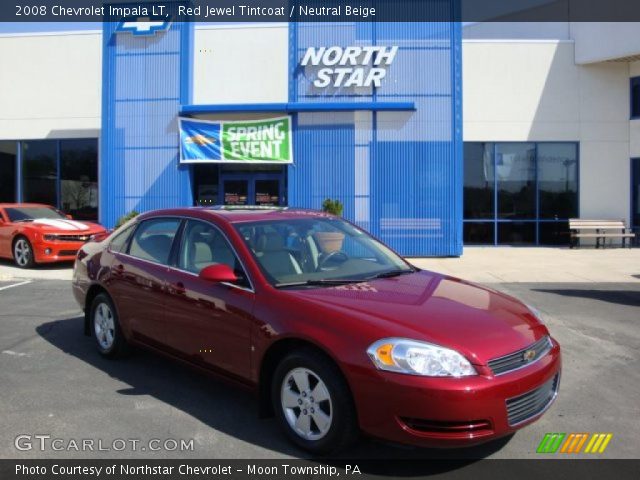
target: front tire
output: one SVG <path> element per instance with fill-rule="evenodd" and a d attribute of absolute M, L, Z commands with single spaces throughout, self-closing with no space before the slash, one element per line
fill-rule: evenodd
<path fill-rule="evenodd" d="M 274 374 L 272 388 L 272 399 L 277 418 L 285 433 L 293 443 L 314 454 L 324 454 L 345 450 L 357 439 L 358 433 L 357 417 L 350 391 L 341 373 L 335 364 L 325 356 L 311 349 L 301 349 L 291 353 L 280 362 Z"/>
<path fill-rule="evenodd" d="M 15 263 L 19 268 L 26 269 L 31 268 L 35 265 L 35 261 L 33 249 L 28 239 L 22 236 L 18 236 L 14 242 L 13 247 L 13 258 Z"/>
<path fill-rule="evenodd" d="M 91 305 L 90 314 L 90 324 L 92 335 L 96 343 L 97 349 L 102 356 L 109 358 L 115 358 L 128 353 L 129 347 L 120 327 L 118 316 L 112 301 L 108 295 L 104 293 L 100 293 L 94 299 Z"/>

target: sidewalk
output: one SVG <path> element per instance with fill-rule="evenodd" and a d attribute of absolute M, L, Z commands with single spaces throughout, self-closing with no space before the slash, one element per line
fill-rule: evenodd
<path fill-rule="evenodd" d="M 593 283 L 640 283 L 640 249 L 589 249 L 506 247 L 466 247 L 461 258 L 427 258 L 409 259 L 416 266 L 480 283 Z M 72 276 L 71 264 L 49 265 L 27 270 L 17 268 L 9 261 L 1 260 L 0 265 L 0 280 L 25 279 L 47 279 L 70 280 Z"/>
<path fill-rule="evenodd" d="M 422 258 L 409 260 L 416 266 L 480 283 L 604 283 L 640 283 L 640 249 L 594 249 L 590 248 L 576 249 L 561 248 L 497 247 L 465 247 L 463 255 L 459 258 Z"/>

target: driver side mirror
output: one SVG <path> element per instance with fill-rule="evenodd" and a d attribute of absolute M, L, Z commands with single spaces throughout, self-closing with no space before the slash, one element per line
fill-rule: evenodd
<path fill-rule="evenodd" d="M 238 278 L 231 267 L 225 264 L 217 264 L 215 265 L 211 265 L 206 267 L 200 271 L 199 276 L 201 279 L 213 282 L 219 283 L 224 282 L 236 282 Z"/>

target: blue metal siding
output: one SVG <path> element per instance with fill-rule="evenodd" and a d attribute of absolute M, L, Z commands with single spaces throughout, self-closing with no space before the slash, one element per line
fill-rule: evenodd
<path fill-rule="evenodd" d="M 168 30 L 149 37 L 132 35 L 128 33 L 114 33 L 117 23 L 105 21 L 103 29 L 103 89 L 101 154 L 100 159 L 100 222 L 109 227 L 114 225 L 118 217 L 132 210 L 142 211 L 191 204 L 192 198 L 189 170 L 178 164 L 178 136 L 177 115 L 182 101 L 188 101 L 190 94 L 189 64 L 193 24 L 174 22 Z M 170 8 L 177 8 L 177 4 L 172 4 Z"/>
<path fill-rule="evenodd" d="M 306 103 L 363 103 L 363 110 L 349 113 L 296 113 L 294 140 L 295 165 L 289 167 L 289 205 L 319 209 L 324 197 L 337 198 L 345 203 L 345 217 L 366 228 L 402 254 L 422 256 L 456 256 L 462 254 L 462 198 L 461 29 L 458 23 L 437 23 L 413 23 L 297 24 L 290 27 L 290 79 L 289 102 Z M 316 89 L 312 84 L 313 68 L 303 69 L 297 65 L 308 47 L 349 46 L 354 45 L 398 46 L 399 50 L 380 88 L 367 91 L 341 88 Z M 369 105 L 388 101 L 414 103 L 415 111 L 389 112 L 368 110 Z M 454 8 L 456 1 L 438 3 L 438 8 Z"/>

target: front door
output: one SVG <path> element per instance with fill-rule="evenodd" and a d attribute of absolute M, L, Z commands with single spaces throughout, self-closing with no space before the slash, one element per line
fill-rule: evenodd
<path fill-rule="evenodd" d="M 285 204 L 283 180 L 281 174 L 261 173 L 253 174 L 221 174 L 220 181 L 221 203 L 224 205 L 239 206 L 248 205 L 271 206 L 280 206 Z"/>

